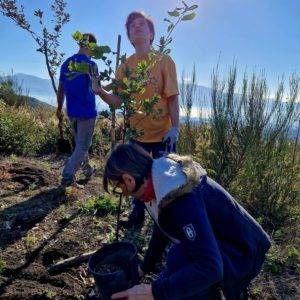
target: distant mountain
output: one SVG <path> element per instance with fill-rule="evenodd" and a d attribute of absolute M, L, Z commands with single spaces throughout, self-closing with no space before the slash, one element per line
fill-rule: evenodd
<path fill-rule="evenodd" d="M 36 98 L 51 105 L 56 105 L 56 96 L 51 83 L 50 79 L 43 79 L 39 77 L 32 75 L 25 74 L 21 73 L 17 73 L 17 74 L 12 75 L 13 80 L 15 80 L 22 88 L 22 93 L 31 97 Z"/>
<path fill-rule="evenodd" d="M 12 77 L 22 88 L 23 94 L 27 95 L 31 97 L 36 98 L 44 102 L 53 106 L 56 106 L 56 96 L 51 83 L 51 79 L 45 79 L 32 75 L 20 73 L 16 73 Z M 108 105 L 98 99 L 97 103 L 97 107 L 98 111 L 109 109 Z M 56 84 L 58 85 L 58 80 L 56 80 Z"/>
<path fill-rule="evenodd" d="M 13 75 L 13 79 L 17 81 L 22 87 L 23 94 L 28 95 L 29 97 L 29 105 L 36 107 L 51 105 L 56 107 L 56 96 L 53 90 L 52 85 L 50 79 L 44 79 L 33 75 L 18 73 Z M 199 109 L 201 113 L 201 118 L 203 122 L 207 121 L 210 116 L 211 110 L 211 88 L 199 85 L 196 87 L 195 98 L 193 105 L 192 112 L 191 116 L 193 121 L 198 122 L 199 120 Z M 97 97 L 97 110 L 100 111 L 109 109 L 108 105 Z M 274 100 L 269 98 L 267 101 L 267 110 L 271 107 Z M 292 135 L 296 137 L 297 131 L 296 122 L 293 126 L 293 131 Z M 181 110 L 181 121 L 184 122 L 183 110 Z M 179 88 L 181 91 L 181 84 L 179 84 Z"/>
<path fill-rule="evenodd" d="M 43 79 L 39 77 L 32 75 L 20 73 L 15 74 L 11 77 L 18 82 L 22 86 L 23 94 L 27 94 L 31 97 L 36 98 L 51 105 L 56 106 L 56 96 L 53 90 L 52 85 L 50 79 Z M 211 90 L 210 88 L 198 85 L 195 94 L 197 99 L 194 104 L 195 108 L 196 107 L 210 108 L 210 100 Z M 99 111 L 102 110 L 108 109 L 108 106 L 102 101 L 97 101 L 97 107 Z M 181 86 L 179 84 L 179 89 Z"/>
<path fill-rule="evenodd" d="M 54 110 L 55 108 L 55 107 L 45 102 L 39 100 L 33 97 L 28 97 L 26 100 L 26 104 L 31 107 L 34 108 L 45 108 Z"/>
<path fill-rule="evenodd" d="M 209 108 L 211 107 L 211 92 L 212 92 L 211 88 L 199 85 L 196 85 L 195 91 L 194 96 L 195 94 L 195 97 L 193 105 L 196 109 L 196 107 Z M 179 84 L 179 91 L 181 94 L 181 90 L 182 86 L 183 85 Z"/>

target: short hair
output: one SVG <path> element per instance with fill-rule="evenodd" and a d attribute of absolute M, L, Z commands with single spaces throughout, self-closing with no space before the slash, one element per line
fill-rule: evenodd
<path fill-rule="evenodd" d="M 89 33 L 84 33 L 83 35 L 83 39 L 85 40 L 87 39 L 89 43 L 97 43 L 97 40 L 95 36 L 93 35 L 95 34 Z M 80 42 L 79 45 L 82 46 L 86 46 L 85 44 Z"/>
<path fill-rule="evenodd" d="M 149 153 L 145 151 L 142 147 L 134 144 L 121 144 L 116 147 L 111 153 L 106 163 L 103 176 L 103 186 L 104 190 L 108 192 L 108 186 L 110 181 L 122 181 L 122 175 L 126 173 L 134 177 L 137 182 L 141 182 L 151 174 L 151 171 L 153 160 Z"/>
<path fill-rule="evenodd" d="M 127 32 L 127 35 L 130 41 L 130 32 L 129 34 L 130 25 L 135 19 L 141 17 L 145 19 L 146 20 L 151 33 L 153 34 L 153 38 L 150 41 L 151 45 L 153 42 L 155 34 L 154 23 L 152 19 L 143 12 L 134 11 L 129 14 L 126 20 L 126 24 L 125 24 Z M 134 46 L 133 42 L 132 45 Z"/>

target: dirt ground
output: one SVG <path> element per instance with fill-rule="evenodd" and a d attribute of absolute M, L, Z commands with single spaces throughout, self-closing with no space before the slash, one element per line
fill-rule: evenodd
<path fill-rule="evenodd" d="M 20 158 L 12 156 L 8 158 L 0 158 L 0 299 L 96 299 L 93 278 L 87 271 L 87 262 L 54 274 L 48 272 L 48 268 L 54 263 L 67 258 L 100 248 L 103 244 L 112 241 L 115 235 L 116 213 L 110 213 L 101 216 L 83 213 L 81 208 L 90 198 L 101 194 L 102 170 L 103 163 L 97 157 L 92 161 L 97 170 L 91 180 L 86 183 L 83 190 L 74 188 L 66 190 L 59 187 L 59 180 L 65 157 L 48 156 L 37 158 Z M 260 276 L 255 280 L 251 299 L 300 299 L 299 282 L 295 276 L 287 274 L 284 278 L 269 278 L 265 276 Z M 139 236 L 132 237 L 141 245 L 145 245 L 150 234 L 151 228 L 149 221 Z M 127 205 L 127 214 L 130 205 Z M 123 218 L 127 215 L 125 210 Z M 148 277 L 146 281 L 154 278 Z M 125 232 L 120 232 L 123 237 Z M 140 248 L 142 253 L 145 248 Z M 259 297 L 254 295 L 259 292 Z M 81 178 L 79 173 L 79 183 Z"/>
<path fill-rule="evenodd" d="M 101 162 L 96 160 L 97 170 L 94 176 L 85 186 L 84 190 L 74 189 L 65 190 L 59 187 L 59 178 L 64 161 L 63 157 L 58 159 L 53 156 L 34 159 L 12 157 L 0 159 L 0 250 L 0 299 L 93 299 L 93 278 L 87 274 L 87 264 L 85 263 L 78 267 L 74 267 L 58 274 L 50 275 L 46 269 L 53 263 L 72 256 L 99 248 L 113 234 L 116 217 L 112 215 L 98 217 L 84 214 L 79 211 L 85 201 L 93 196 L 101 194 Z"/>

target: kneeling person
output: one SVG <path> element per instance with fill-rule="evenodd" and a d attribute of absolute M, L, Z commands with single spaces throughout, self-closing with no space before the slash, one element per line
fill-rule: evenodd
<path fill-rule="evenodd" d="M 143 284 L 113 295 L 111 299 L 120 299 L 124 297 L 130 299 L 215 299 L 216 290 L 221 287 L 227 299 L 238 299 L 254 277 L 259 273 L 270 245 L 269 237 L 262 228 L 234 199 L 231 195 L 218 184 L 206 175 L 206 171 L 197 163 L 192 161 L 189 157 L 184 157 L 174 154 L 170 154 L 166 157 L 152 159 L 150 155 L 137 145 L 120 145 L 111 154 L 106 164 L 103 180 L 104 187 L 107 191 L 110 184 L 121 189 L 124 195 L 131 195 L 144 202 L 149 213 L 156 223 L 141 269 L 141 273 L 152 271 L 155 264 L 170 240 L 173 244 L 167 255 L 166 269 L 160 274 L 159 278 L 150 285 Z"/>

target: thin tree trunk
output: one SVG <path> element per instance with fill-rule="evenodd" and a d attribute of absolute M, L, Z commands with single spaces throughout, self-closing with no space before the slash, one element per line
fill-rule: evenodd
<path fill-rule="evenodd" d="M 122 194 L 120 194 L 119 199 L 118 209 L 117 216 L 117 221 L 116 236 L 116 240 L 117 242 L 119 241 L 119 237 L 120 221 L 121 208 L 122 202 Z"/>
<path fill-rule="evenodd" d="M 57 89 L 53 75 L 51 71 L 50 66 L 47 50 L 48 48 L 47 49 L 47 44 L 45 40 L 44 41 L 44 50 L 43 54 L 45 55 L 46 64 L 48 73 L 51 80 L 52 86 L 56 95 L 57 95 Z"/>
<path fill-rule="evenodd" d="M 111 130 L 111 150 L 113 150 L 115 146 L 116 142 L 115 128 L 116 126 L 116 116 L 115 109 L 113 108 L 111 108 L 112 117 Z M 119 64 L 120 54 L 121 39 L 121 35 L 118 35 L 117 48 L 116 60 L 115 73 L 117 73 L 117 69 Z"/>

